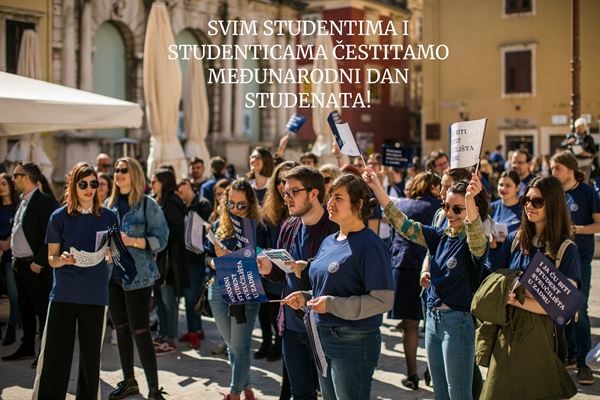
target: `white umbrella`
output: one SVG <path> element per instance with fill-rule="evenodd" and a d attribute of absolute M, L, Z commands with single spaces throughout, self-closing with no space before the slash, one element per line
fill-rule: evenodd
<path fill-rule="evenodd" d="M 42 141 L 39 133 L 33 133 L 24 136 L 15 144 L 7 155 L 6 160 L 10 162 L 32 162 L 38 165 L 45 176 L 49 177 L 52 173 L 53 167 L 52 163 L 44 150 Z M 26 77 L 36 79 L 41 79 L 42 75 L 39 50 L 39 46 L 36 31 L 28 29 L 23 32 L 17 65 L 17 74 Z"/>
<path fill-rule="evenodd" d="M 200 157 L 207 164 L 210 156 L 205 140 L 208 134 L 209 124 L 209 110 L 206 85 L 202 61 L 197 59 L 190 59 L 188 66 L 188 71 L 184 87 L 184 94 L 183 98 L 185 130 L 187 134 L 187 141 L 185 145 L 185 152 L 187 157 L 191 158 L 195 156 Z"/>
<path fill-rule="evenodd" d="M 29 133 L 81 129 L 138 128 L 142 123 L 143 112 L 138 104 L 47 82 L 28 78 L 0 71 L 0 137 L 5 137 Z"/>
<path fill-rule="evenodd" d="M 176 43 L 173 34 L 166 5 L 161 2 L 154 2 L 151 9 L 146 30 L 144 49 L 143 78 L 145 100 L 146 104 L 146 116 L 149 130 L 151 134 L 149 155 L 147 165 L 147 172 L 149 176 L 160 164 L 168 164 L 173 166 L 177 177 L 181 177 L 186 170 L 186 163 L 185 156 L 176 135 L 179 111 L 179 103 L 181 95 L 181 74 L 178 60 L 169 60 L 168 47 Z"/>
<path fill-rule="evenodd" d="M 312 120 L 314 133 L 317 136 L 312 148 L 312 152 L 321 158 L 331 157 L 331 153 L 333 137 L 327 121 L 329 114 L 336 109 L 332 107 L 325 107 L 315 106 L 312 112 Z M 334 56 L 332 39 L 330 35 L 319 35 L 316 39 L 316 46 L 322 45 L 328 58 L 324 60 L 320 58 L 315 59 L 313 63 L 313 69 L 319 69 L 324 70 L 328 68 L 337 69 L 337 62 Z M 324 93 L 326 100 L 332 92 L 339 98 L 341 90 L 339 82 L 331 83 L 314 83 L 312 90 L 315 94 Z M 320 162 L 324 162 L 323 158 Z M 336 110 L 341 113 L 341 110 Z"/>

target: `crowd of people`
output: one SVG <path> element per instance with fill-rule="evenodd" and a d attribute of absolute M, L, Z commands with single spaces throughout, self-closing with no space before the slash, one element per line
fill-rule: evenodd
<path fill-rule="evenodd" d="M 148 399 L 165 399 L 157 374 L 157 357 L 172 354 L 180 346 L 197 349 L 204 338 L 202 317 L 195 307 L 206 288 L 207 301 L 223 343 L 213 349 L 214 354 L 227 354 L 231 368 L 230 388 L 224 400 L 256 399 L 249 373 L 254 358 L 283 363 L 280 399 L 370 399 L 372 378 L 381 352 L 381 328 L 384 313 L 402 330 L 406 369 L 405 387 L 418 391 L 423 375 L 426 385 L 432 385 L 437 399 L 570 398 L 577 389 L 566 368 L 576 368 L 578 384 L 593 384 L 593 373 L 584 360 L 592 344 L 587 311 L 595 233 L 600 232 L 600 197 L 589 182 L 591 170 L 583 172 L 581 160 L 592 152 L 560 151 L 548 159 L 546 169 L 535 170 L 533 156 L 523 147 L 505 155 L 499 147 L 475 169 L 451 169 L 447 153 L 434 151 L 422 163 L 416 158 L 408 169 L 384 166 L 378 152 L 348 163 L 334 143 L 332 154 L 339 162 L 320 165 L 317 157 L 307 152 L 297 160 L 284 160 L 283 153 L 256 146 L 250 153 L 247 176 L 236 176 L 221 156 L 209 159 L 209 179 L 205 179 L 204 159 L 191 158 L 187 177 L 179 179 L 170 165 L 161 165 L 147 180 L 140 162 L 126 156 L 113 163 L 107 154 L 99 154 L 95 166 L 80 161 L 70 170 L 62 199 L 57 200 L 36 164 L 18 164 L 10 174 L 0 174 L 0 248 L 3 278 L 11 307 L 2 345 L 15 343 L 19 321 L 24 331 L 17 351 L 2 356 L 3 362 L 33 358 L 35 399 L 65 398 L 76 334 L 79 339 L 78 399 L 98 397 L 102 339 L 109 326 L 121 360 L 122 378 L 108 399 L 122 399 L 140 392 L 134 370 L 134 347 L 138 353 L 149 389 Z M 233 217 L 254 220 L 257 249 L 286 249 L 295 261 L 286 262 L 287 273 L 258 252 L 256 263 L 269 302 L 232 305 L 225 301 L 216 272 L 216 259 L 238 249 Z M 556 325 L 532 295 L 512 281 L 527 268 L 537 249 L 548 256 L 587 299 L 577 316 L 564 326 Z M 125 279 L 113 265 L 112 252 L 104 237 L 112 229 L 118 229 L 121 241 L 137 265 L 134 279 Z M 189 243 L 186 233 L 196 215 L 204 225 L 201 250 Z M 424 325 L 427 371 L 417 371 L 417 352 L 421 320 Z M 257 321 L 261 330 L 261 346 L 252 353 L 252 332 Z M 186 332 L 178 332 L 180 299 L 185 303 Z M 157 330 L 153 333 L 152 308 L 156 308 Z M 490 368 L 483 381 L 479 366 Z M 575 137 L 569 145 L 586 142 Z"/>

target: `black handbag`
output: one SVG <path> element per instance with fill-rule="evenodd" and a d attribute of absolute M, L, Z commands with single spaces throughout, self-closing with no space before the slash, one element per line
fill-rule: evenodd
<path fill-rule="evenodd" d="M 211 308 L 209 303 L 208 296 L 208 287 L 212 284 L 212 280 L 210 280 L 203 285 L 200 291 L 199 298 L 197 303 L 194 308 L 195 311 L 200 313 L 203 316 L 212 318 L 213 316 Z"/>

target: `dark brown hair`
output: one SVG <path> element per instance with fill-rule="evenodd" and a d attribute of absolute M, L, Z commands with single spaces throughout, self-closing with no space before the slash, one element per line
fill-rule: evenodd
<path fill-rule="evenodd" d="M 512 180 L 516 186 L 520 186 L 519 185 L 521 181 L 517 173 L 513 170 L 509 170 L 502 172 L 498 180 L 502 178 L 506 177 Z"/>
<path fill-rule="evenodd" d="M 67 212 L 70 216 L 77 212 L 78 207 L 80 206 L 77 194 L 77 186 L 80 181 L 89 176 L 94 176 L 97 181 L 98 177 L 96 170 L 89 164 L 85 162 L 78 162 L 71 170 L 69 174 L 71 178 L 68 185 L 66 200 Z M 98 216 L 100 215 L 101 205 L 96 191 L 94 194 L 93 201 L 92 213 Z"/>
<path fill-rule="evenodd" d="M 489 210 L 490 206 L 489 201 L 489 196 L 484 188 L 475 196 L 475 202 L 480 217 L 482 222 L 485 221 L 489 214 Z M 458 194 L 465 196 L 469 182 L 465 180 L 459 180 L 454 182 L 450 188 L 448 189 L 448 193 Z"/>
<path fill-rule="evenodd" d="M 418 174 L 413 178 L 411 179 L 411 183 L 410 187 L 408 191 L 408 198 L 414 199 L 421 198 L 428 195 L 433 197 L 432 189 L 441 184 L 441 180 L 438 175 L 431 171 L 426 171 Z"/>
<path fill-rule="evenodd" d="M 16 210 L 17 207 L 19 203 L 19 194 L 15 187 L 14 182 L 11 176 L 7 173 L 0 173 L 0 179 L 5 179 L 7 182 L 9 189 L 9 195 L 11 203 L 10 205 Z M 0 200 L 0 205 L 1 203 L 1 198 Z"/>
<path fill-rule="evenodd" d="M 285 172 L 290 170 L 298 165 L 298 163 L 294 161 L 285 161 L 276 167 L 267 185 L 267 189 L 261 210 L 264 219 L 270 226 L 279 226 L 288 215 L 287 207 L 277 187 L 277 183 L 276 181 L 280 173 L 285 176 Z"/>
<path fill-rule="evenodd" d="M 272 175 L 274 167 L 273 157 L 269 150 L 260 146 L 258 146 L 253 149 L 252 153 L 257 152 L 260 156 L 262 160 L 263 164 L 262 168 L 260 172 L 260 176 L 269 177 Z M 253 171 L 250 171 L 247 175 L 247 179 L 252 179 L 256 178 Z"/>
<path fill-rule="evenodd" d="M 562 165 L 569 169 L 574 171 L 575 178 L 577 182 L 582 182 L 586 179 L 584 173 L 579 170 L 577 160 L 574 154 L 567 151 L 563 151 L 552 156 L 551 161 Z"/>
<path fill-rule="evenodd" d="M 546 255 L 552 259 L 556 259 L 557 252 L 564 238 L 571 236 L 571 220 L 570 215 L 565 198 L 565 193 L 559 180 L 551 175 L 546 177 L 535 177 L 529 184 L 526 193 L 532 188 L 538 189 L 545 201 L 545 213 L 546 219 L 544 228 L 539 239 L 546 249 Z M 532 245 L 533 239 L 535 235 L 535 224 L 529 221 L 524 207 L 523 209 L 521 226 L 516 235 L 522 252 L 528 252 Z"/>
<path fill-rule="evenodd" d="M 362 178 L 352 174 L 343 174 L 334 180 L 330 189 L 330 194 L 342 187 L 344 187 L 349 194 L 352 211 L 363 221 L 368 220 L 372 214 L 372 208 L 376 205 L 376 201 L 371 198 L 369 187 Z"/>

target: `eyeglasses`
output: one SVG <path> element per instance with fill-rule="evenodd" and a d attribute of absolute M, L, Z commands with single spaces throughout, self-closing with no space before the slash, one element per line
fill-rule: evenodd
<path fill-rule="evenodd" d="M 113 165 L 109 163 L 105 164 L 101 164 L 101 167 L 104 168 L 109 168 Z"/>
<path fill-rule="evenodd" d="M 301 189 L 295 188 L 297 189 L 291 189 L 288 191 L 284 191 L 281 193 L 283 198 L 289 197 L 293 199 L 294 198 L 296 197 L 297 193 L 301 192 L 302 191 L 308 191 L 311 189 L 305 188 Z"/>
<path fill-rule="evenodd" d="M 459 215 L 467 208 L 456 205 L 452 206 L 451 205 L 447 203 L 443 203 L 442 208 L 443 206 L 444 211 L 447 212 L 451 209 L 454 214 Z"/>
<path fill-rule="evenodd" d="M 125 168 L 115 168 L 115 173 L 118 174 L 127 174 L 129 171 L 127 167 L 123 167 Z"/>
<path fill-rule="evenodd" d="M 240 202 L 236 203 L 232 201 L 228 201 L 226 204 L 227 208 L 230 210 L 234 209 L 235 208 L 241 211 L 241 210 L 245 210 L 248 206 L 246 202 Z"/>
<path fill-rule="evenodd" d="M 333 179 L 332 177 L 327 176 L 323 178 L 324 180 L 324 184 L 326 184 L 326 185 L 331 183 Z"/>
<path fill-rule="evenodd" d="M 88 181 L 83 180 L 79 182 L 78 182 L 77 186 L 82 190 L 86 190 L 88 187 Z M 93 181 L 89 181 L 89 187 L 92 189 L 97 189 L 99 185 L 99 184 L 98 180 L 91 180 Z"/>
<path fill-rule="evenodd" d="M 545 199 L 541 197 L 533 197 L 523 196 L 520 198 L 520 202 L 522 206 L 526 206 L 530 202 L 534 209 L 539 209 L 545 206 Z"/>
<path fill-rule="evenodd" d="M 13 176 L 15 178 L 21 176 L 25 176 L 28 174 L 22 173 L 14 173 Z"/>

